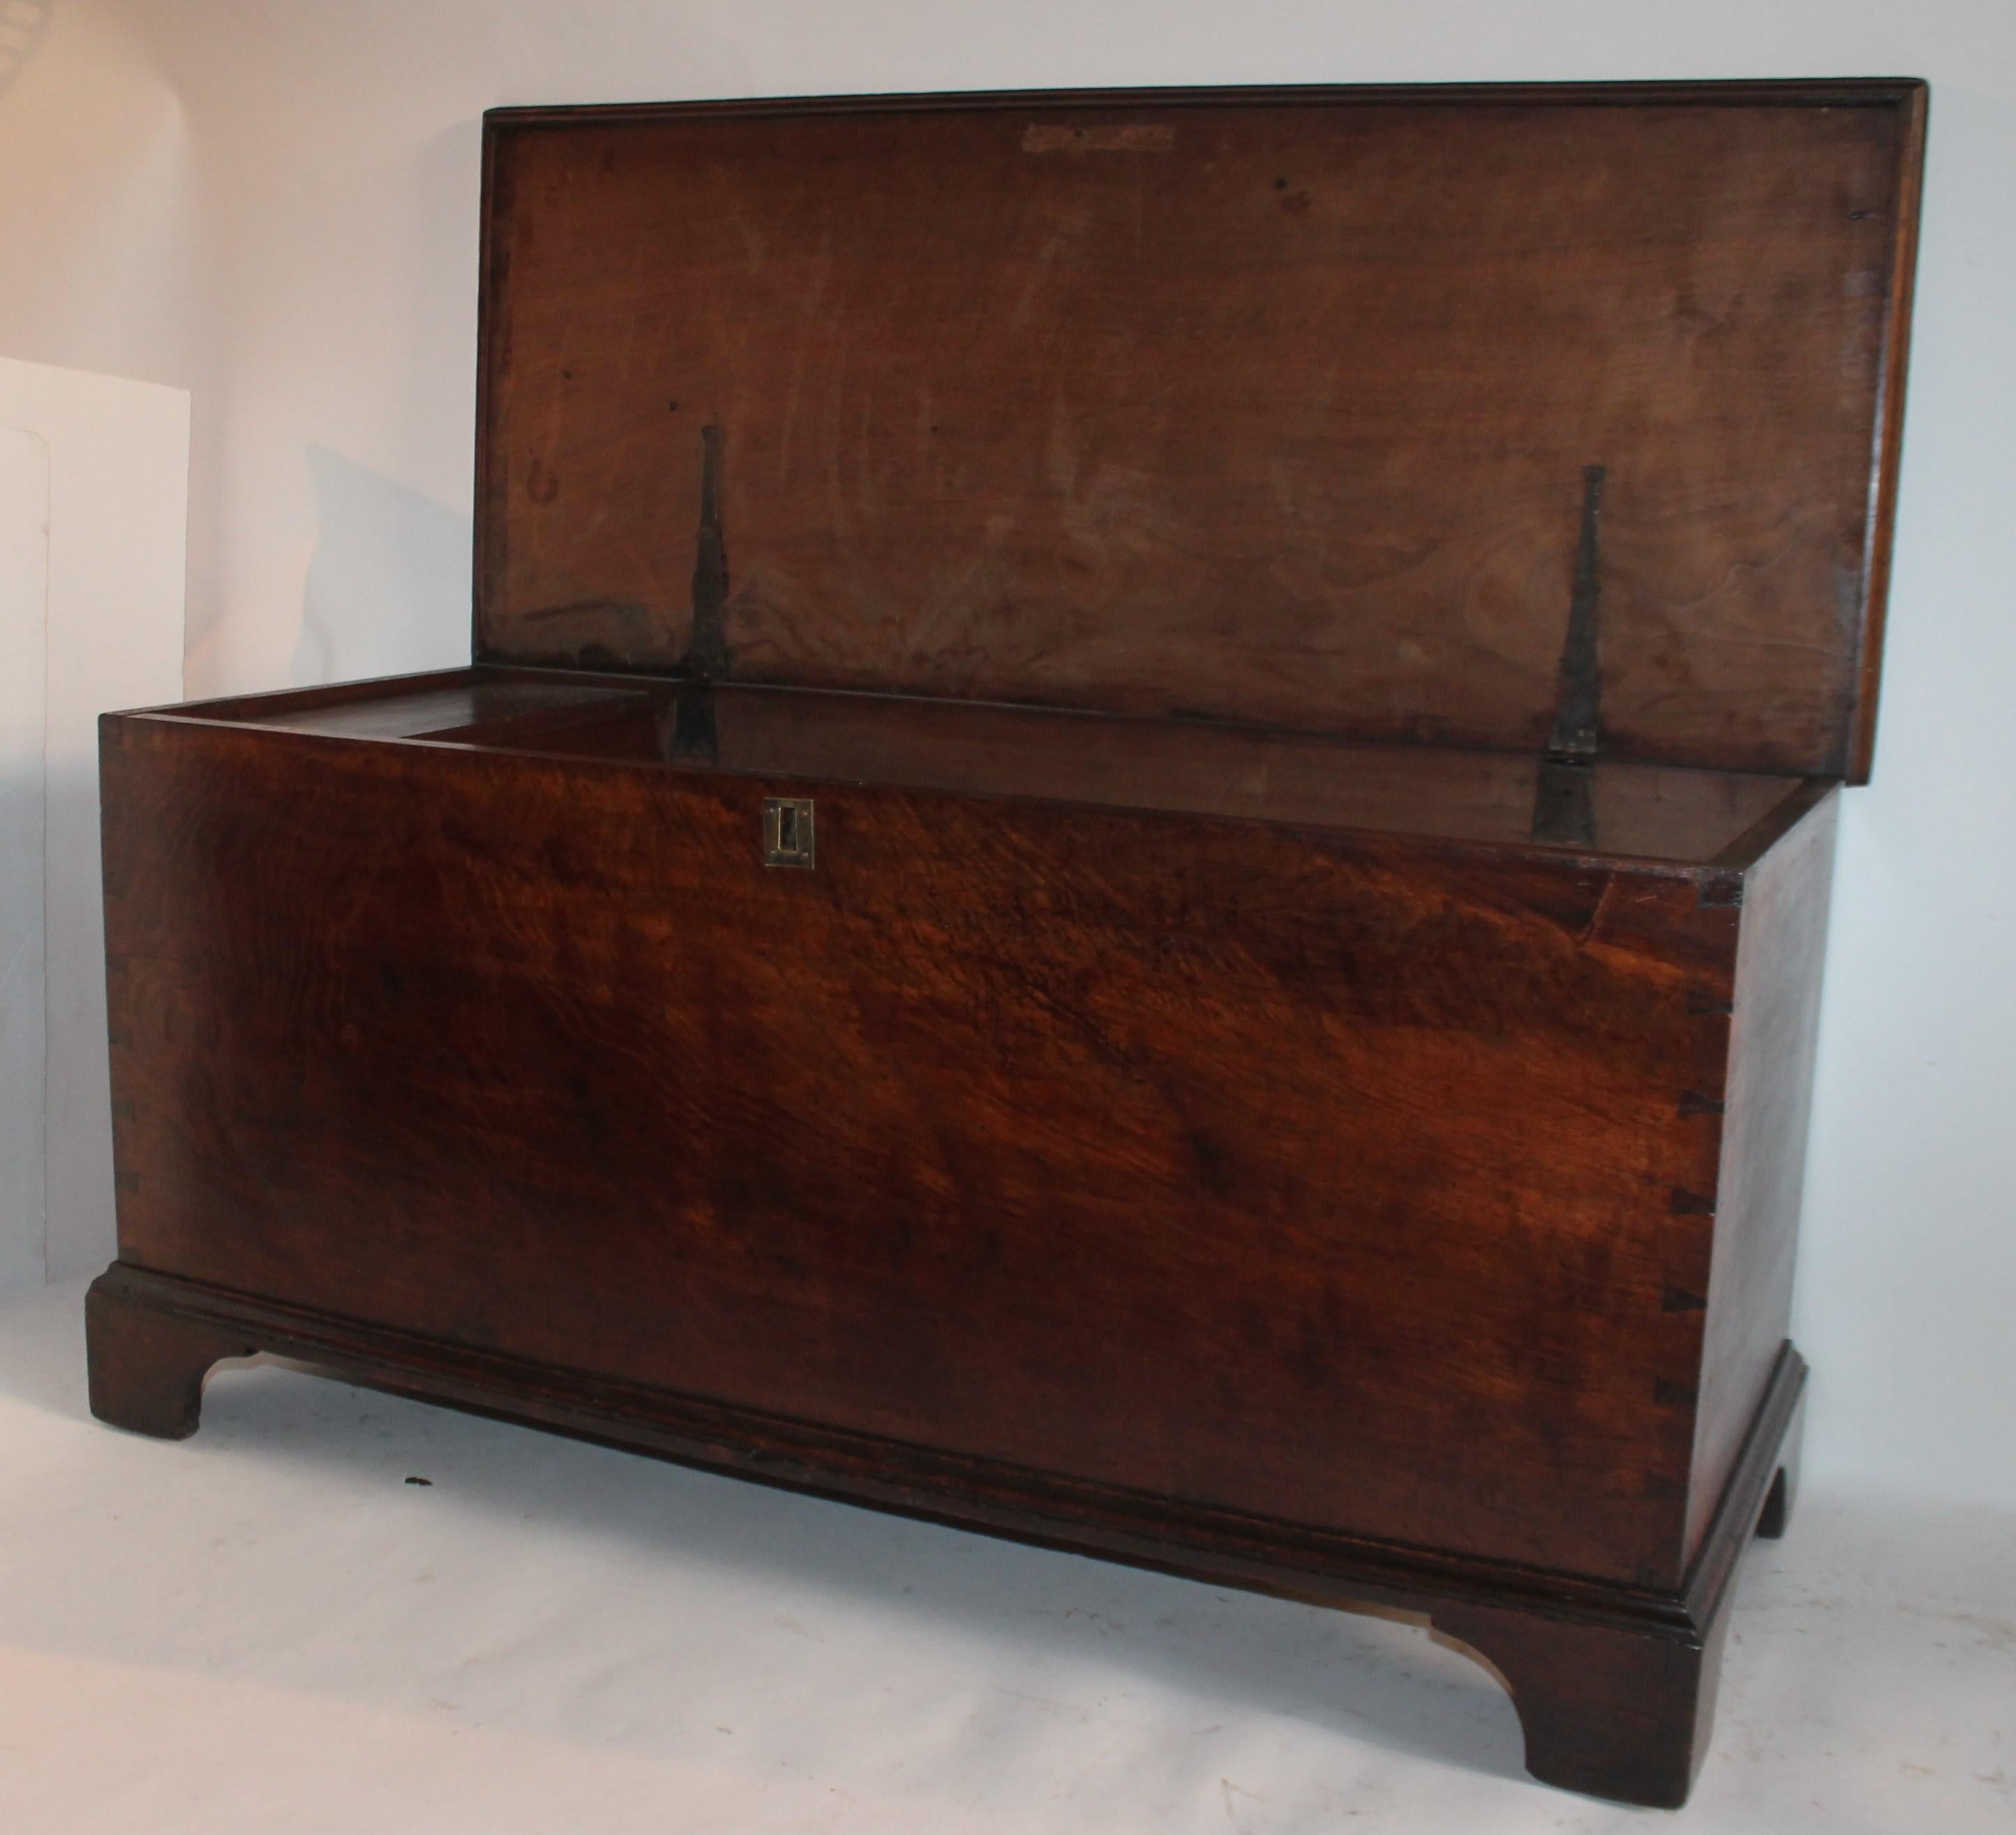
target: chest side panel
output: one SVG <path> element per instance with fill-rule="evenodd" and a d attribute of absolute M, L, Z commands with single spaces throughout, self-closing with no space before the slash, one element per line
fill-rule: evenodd
<path fill-rule="evenodd" d="M 1805 1170 L 1831 888 L 1840 799 L 1834 795 L 1808 815 L 1748 874 L 1736 984 L 1712 1267 L 1709 1287 L 1689 1529 L 1690 1548 L 1698 1545 L 1733 1467 L 1790 1326 L 1795 1249 Z"/>
<path fill-rule="evenodd" d="M 1600 658 L 1605 752 L 1734 768 L 1857 775 L 1866 762 L 1888 488 L 1917 166 L 1917 95 L 1897 86 L 1813 91 L 1582 92 L 1032 98 L 502 118 L 490 135 L 481 489 L 478 654 L 491 660 L 695 670 L 741 679 L 1229 718 L 1318 730 L 1539 750 L 1552 728 L 1591 467 L 1601 467 Z"/>
<path fill-rule="evenodd" d="M 815 869 L 765 868 L 760 781 L 132 721 L 115 729 L 105 764 L 123 1257 L 138 1264 L 577 1368 L 1260 1515 L 1618 1578 L 1671 1583 L 1679 1563 L 1701 1318 L 1668 1302 L 1705 1282 L 1715 1137 L 1684 1092 L 1719 1094 L 1736 926 L 1686 878 L 1273 829 L 889 791 L 817 788 Z"/>

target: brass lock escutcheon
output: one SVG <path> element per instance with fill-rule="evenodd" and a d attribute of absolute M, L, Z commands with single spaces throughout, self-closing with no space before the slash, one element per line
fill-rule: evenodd
<path fill-rule="evenodd" d="M 767 866 L 811 868 L 815 865 L 814 805 L 812 799 L 765 799 L 763 811 L 763 835 L 765 863 Z"/>

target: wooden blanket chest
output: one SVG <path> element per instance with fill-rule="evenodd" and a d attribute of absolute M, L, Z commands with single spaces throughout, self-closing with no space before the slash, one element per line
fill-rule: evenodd
<path fill-rule="evenodd" d="M 1607 1797 L 1676 1805 L 1701 1757 L 1735 1563 L 1749 1535 L 1783 1527 L 1805 1369 L 1786 1337 L 1838 788 L 1869 773 L 1899 424 L 1925 92 L 1883 82 L 988 96 L 497 112 L 485 126 L 473 662 L 463 669 L 106 717 L 102 788 L 120 1254 L 88 1299 L 92 1407 L 113 1423 L 186 1435 L 214 1361 L 264 1350 L 401 1390 L 779 1483 L 1301 1599 L 1409 1608 L 1487 1657 L 1515 1696 L 1536 1776 Z"/>

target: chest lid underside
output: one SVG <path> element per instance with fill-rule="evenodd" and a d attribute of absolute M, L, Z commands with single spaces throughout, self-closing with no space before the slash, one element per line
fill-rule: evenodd
<path fill-rule="evenodd" d="M 478 660 L 1249 723 L 1298 733 L 1863 780 L 1871 752 L 1924 118 L 1922 85 L 1883 82 L 984 96 L 496 112 L 486 121 L 476 620 Z"/>

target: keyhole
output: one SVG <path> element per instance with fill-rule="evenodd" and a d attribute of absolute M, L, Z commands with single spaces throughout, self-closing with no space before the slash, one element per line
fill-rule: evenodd
<path fill-rule="evenodd" d="M 765 864 L 811 868 L 814 864 L 813 803 L 809 799 L 766 799 L 763 814 Z"/>

